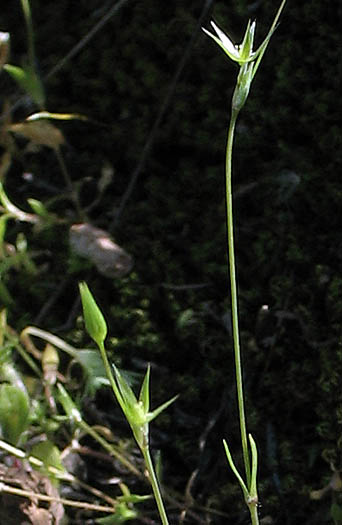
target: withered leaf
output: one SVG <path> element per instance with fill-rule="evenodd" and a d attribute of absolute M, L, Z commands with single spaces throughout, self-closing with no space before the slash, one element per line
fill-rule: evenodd
<path fill-rule="evenodd" d="M 28 121 L 10 125 L 9 130 L 22 136 L 29 140 L 33 143 L 39 145 L 47 146 L 55 150 L 59 148 L 65 141 L 63 134 L 56 126 L 45 120 L 38 120 L 36 121 Z"/>

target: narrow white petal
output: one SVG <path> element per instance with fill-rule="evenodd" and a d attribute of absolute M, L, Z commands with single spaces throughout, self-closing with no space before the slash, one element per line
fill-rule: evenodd
<path fill-rule="evenodd" d="M 211 24 L 213 28 L 214 29 L 227 52 L 237 58 L 239 58 L 239 53 L 237 48 L 227 36 L 224 32 L 220 30 L 216 24 L 212 21 L 211 20 Z"/>

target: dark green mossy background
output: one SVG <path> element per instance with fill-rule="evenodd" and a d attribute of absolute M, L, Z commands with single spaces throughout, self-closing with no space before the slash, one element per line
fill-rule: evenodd
<path fill-rule="evenodd" d="M 341 341 L 342 301 L 342 241 L 341 116 L 341 2 L 314 0 L 303 2 L 289 1 L 252 87 L 251 94 L 238 122 L 234 156 L 235 224 L 243 356 L 249 429 L 257 440 L 260 456 L 260 516 L 278 525 L 333 523 L 329 508 L 339 493 L 329 493 L 320 501 L 311 501 L 308 493 L 329 483 L 332 473 L 329 463 L 341 469 L 342 412 L 341 405 L 342 350 Z M 113 282 L 92 271 L 89 283 L 108 319 L 117 352 L 126 367 L 138 370 L 142 362 L 153 361 L 152 387 L 154 404 L 180 392 L 179 401 L 157 421 L 152 433 L 154 446 L 162 450 L 165 463 L 165 484 L 182 492 L 193 470 L 200 469 L 192 492 L 195 502 L 225 511 L 231 518 L 212 517 L 212 523 L 249 523 L 235 482 L 227 467 L 220 441 L 227 436 L 235 457 L 239 454 L 232 347 L 229 335 L 224 200 L 224 152 L 230 100 L 237 70 L 202 32 L 198 32 L 191 54 L 180 77 L 143 170 L 113 235 L 136 259 L 131 276 Z M 91 216 L 95 225 L 110 229 L 115 212 L 140 159 L 149 134 L 199 19 L 204 1 L 129 1 L 62 70 L 46 82 L 48 110 L 84 113 L 100 124 L 75 122 L 62 125 L 68 142 L 64 155 L 75 182 L 88 177 L 84 199 L 90 199 L 105 161 L 115 167 L 114 181 Z M 103 1 L 55 2 L 32 0 L 39 64 L 43 76 L 97 23 L 111 3 Z M 9 311 L 11 322 L 20 326 L 32 321 L 71 268 L 65 230 L 58 228 L 37 235 L 25 226 L 31 250 L 45 253 L 47 267 L 35 280 L 18 273 L 8 285 L 17 299 Z M 63 184 L 54 157 L 47 150 L 37 156 L 28 156 L 13 166 L 5 184 L 9 195 L 14 202 L 23 204 L 28 197 L 47 199 L 54 195 L 43 183 L 59 188 Z M 248 17 L 257 18 L 257 40 L 266 34 L 279 2 L 265 0 L 256 2 L 215 0 L 209 14 L 239 42 Z M 19 63 L 26 49 L 19 2 L 12 1 L 1 7 L 0 29 L 12 32 L 12 61 Z M 51 330 L 65 323 L 77 294 L 77 281 L 85 276 L 81 269 L 70 277 L 71 285 L 41 326 Z M 22 171 L 34 169 L 34 183 L 23 182 Z M 210 425 L 204 449 L 199 449 L 199 438 Z M 203 288 L 177 289 L 188 284 L 205 284 Z M 6 91 L 9 83 L 2 73 L 0 81 Z M 7 235 L 14 237 L 19 227 L 14 225 Z M 70 209 L 58 211 L 72 220 Z"/>

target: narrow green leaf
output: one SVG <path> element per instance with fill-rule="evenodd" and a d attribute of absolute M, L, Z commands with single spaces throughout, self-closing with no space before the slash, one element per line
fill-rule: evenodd
<path fill-rule="evenodd" d="M 29 0 L 21 0 L 22 8 L 24 15 L 26 25 L 27 33 L 28 55 L 29 64 L 32 69 L 34 68 L 35 62 L 34 39 L 34 33 L 32 19 L 31 10 Z"/>
<path fill-rule="evenodd" d="M 148 414 L 146 419 L 148 423 L 154 419 L 171 404 L 180 396 L 178 395 L 176 395 L 168 401 L 164 403 L 156 409 L 149 413 Z"/>
<path fill-rule="evenodd" d="M 38 106 L 43 107 L 45 102 L 45 98 L 44 89 L 41 81 L 39 77 L 35 71 L 31 67 L 23 68 L 9 64 L 5 64 L 3 67 L 21 88 L 29 94 L 34 102 L 36 102 Z"/>
<path fill-rule="evenodd" d="M 226 454 L 229 464 L 239 483 L 242 489 L 246 502 L 247 502 L 249 495 L 249 493 L 245 484 L 235 465 L 233 460 L 228 446 L 226 440 L 223 440 L 223 442 Z"/>
<path fill-rule="evenodd" d="M 254 65 L 252 79 L 253 79 L 256 73 L 269 42 L 277 26 L 278 21 L 286 2 L 286 0 L 282 0 L 281 4 L 277 12 L 270 29 L 265 39 L 256 52 L 257 58 Z"/>
<path fill-rule="evenodd" d="M 257 476 L 258 458 L 258 454 L 256 444 L 251 434 L 249 434 L 249 439 L 251 448 L 252 462 L 251 483 L 251 485 L 249 489 L 250 494 L 250 498 L 257 499 Z"/>

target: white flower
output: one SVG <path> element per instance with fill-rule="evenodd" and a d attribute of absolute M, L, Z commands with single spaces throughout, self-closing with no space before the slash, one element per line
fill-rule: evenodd
<path fill-rule="evenodd" d="M 256 22 L 249 21 L 246 30 L 242 43 L 239 45 L 234 45 L 228 36 L 211 20 L 211 25 L 215 31 L 216 35 L 203 28 L 203 31 L 214 40 L 233 61 L 238 62 L 240 66 L 256 60 L 260 54 L 264 52 L 271 36 L 275 28 L 271 28 L 271 29 L 264 41 L 257 50 L 253 52 L 253 47 Z"/>
<path fill-rule="evenodd" d="M 216 34 L 214 34 L 203 28 L 203 31 L 219 45 L 228 57 L 239 64 L 240 68 L 235 89 L 233 94 L 232 107 L 233 111 L 238 113 L 245 103 L 248 96 L 251 84 L 272 35 L 275 30 L 278 21 L 285 4 L 286 0 L 282 1 L 270 29 L 265 39 L 256 51 L 253 51 L 253 46 L 255 33 L 256 23 L 249 20 L 242 43 L 236 46 L 225 33 L 211 20 L 211 24 Z"/>

